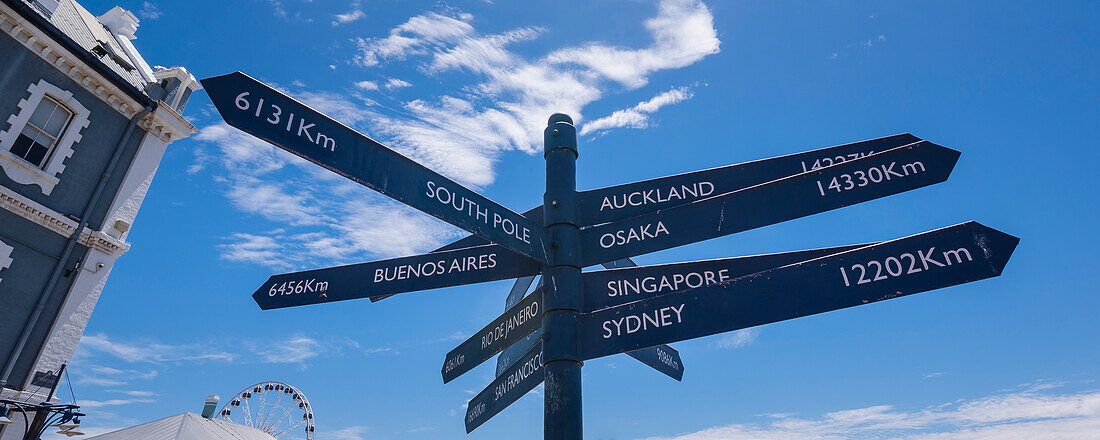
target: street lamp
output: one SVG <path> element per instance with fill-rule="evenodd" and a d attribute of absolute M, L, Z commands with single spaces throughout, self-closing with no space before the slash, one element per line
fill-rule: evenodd
<path fill-rule="evenodd" d="M 0 405 L 0 425 L 9 425 L 13 422 L 8 416 L 8 407 L 5 405 Z"/>
<path fill-rule="evenodd" d="M 55 405 L 44 402 L 38 405 L 5 399 L 0 399 L 0 425 L 10 424 L 11 420 L 6 416 L 12 406 L 24 416 L 24 440 L 39 440 L 46 429 L 52 426 L 60 429 L 57 433 L 71 437 L 85 434 L 79 430 L 80 418 L 86 414 L 76 412 L 80 406 L 67 404 Z M 34 412 L 33 422 L 28 418 L 28 412 Z"/>

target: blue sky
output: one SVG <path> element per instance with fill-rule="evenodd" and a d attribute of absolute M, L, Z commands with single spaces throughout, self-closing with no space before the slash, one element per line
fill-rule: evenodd
<path fill-rule="evenodd" d="M 676 382 L 623 355 L 589 361 L 584 368 L 585 435 L 592 439 L 1083 438 L 1100 430 L 1100 325 L 1095 284 L 1098 146 L 1094 134 L 1100 110 L 1099 4 L 1088 2 L 704 2 L 688 0 L 553 2 L 553 6 L 520 2 L 205 0 L 184 2 L 122 2 L 143 20 L 135 43 L 151 64 L 184 65 L 200 78 L 242 69 L 519 212 L 542 203 L 541 131 L 551 111 L 571 113 L 581 130 L 578 184 L 588 189 L 907 132 L 963 152 L 950 180 L 942 184 L 798 220 L 635 258 L 640 265 L 677 262 L 885 240 L 973 220 L 1023 238 L 1003 277 L 857 308 L 674 344 L 685 365 L 684 382 Z M 129 239 L 135 245 L 116 265 L 70 370 L 75 397 L 90 413 L 84 425 L 93 433 L 200 408 L 206 393 L 227 397 L 255 382 L 280 379 L 302 389 L 314 405 L 319 439 L 530 438 L 542 435 L 541 387 L 468 436 L 463 433 L 464 403 L 491 381 L 491 362 L 444 386 L 438 373 L 445 353 L 501 312 L 510 281 L 407 294 L 374 304 L 361 301 L 261 312 L 249 296 L 271 273 L 420 253 L 465 234 L 226 127 L 201 92 L 192 99 L 186 114 L 202 132 L 170 147 Z M 115 3 L 85 0 L 86 8 L 101 14 Z"/>

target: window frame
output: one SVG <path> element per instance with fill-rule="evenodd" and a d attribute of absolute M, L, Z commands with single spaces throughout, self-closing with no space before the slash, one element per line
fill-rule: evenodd
<path fill-rule="evenodd" d="M 47 82 L 44 79 L 30 85 L 27 90 L 29 96 L 18 103 L 19 111 L 7 119 L 8 129 L 0 132 L 0 167 L 8 177 L 20 184 L 33 184 L 39 186 L 43 194 L 49 195 L 60 180 L 60 175 L 65 169 L 65 161 L 72 155 L 74 145 L 82 139 L 81 131 L 89 125 L 90 111 L 77 100 L 72 93 Z M 43 99 L 50 99 L 73 114 L 62 130 L 53 146 L 49 151 L 41 167 L 35 165 L 10 151 Z"/>
<path fill-rule="evenodd" d="M 50 144 L 46 148 L 46 152 L 39 164 L 36 164 L 25 158 L 30 163 L 41 168 L 45 167 L 56 150 L 58 145 L 66 132 L 76 113 L 58 100 L 49 95 L 45 95 L 35 107 L 35 113 L 43 104 L 43 102 L 48 100 L 53 106 L 66 112 L 65 120 L 62 124 L 60 129 L 56 135 L 49 133 L 45 127 L 40 127 L 30 120 L 26 123 L 24 127 L 16 137 L 16 140 L 29 129 L 45 137 L 50 140 Z M 31 142 L 37 142 L 39 138 L 36 135 Z M 28 153 L 30 152 L 30 148 L 28 148 Z"/>

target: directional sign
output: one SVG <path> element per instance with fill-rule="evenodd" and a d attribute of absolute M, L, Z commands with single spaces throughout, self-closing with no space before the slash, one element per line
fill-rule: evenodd
<path fill-rule="evenodd" d="M 442 247 L 432 252 L 444 251 L 491 244 L 489 241 L 476 235 L 471 235 Z M 536 224 L 543 224 L 543 209 L 541 205 L 522 214 L 527 219 Z"/>
<path fill-rule="evenodd" d="M 527 276 L 539 273 L 542 269 L 538 262 L 498 246 L 483 246 L 471 248 L 314 270 L 277 275 L 272 276 L 252 295 L 263 310 L 369 297 Z"/>
<path fill-rule="evenodd" d="M 453 350 L 447 355 L 441 371 L 444 384 L 477 366 L 505 348 L 526 336 L 540 327 L 543 308 L 541 290 L 537 290 Z"/>
<path fill-rule="evenodd" d="M 683 290 L 725 282 L 737 277 L 866 246 L 869 244 L 854 245 L 808 250 L 711 260 L 660 265 L 631 267 L 581 273 L 585 296 L 584 306 L 587 311 L 593 311 Z"/>
<path fill-rule="evenodd" d="M 465 420 L 466 432 L 469 433 L 527 393 L 544 381 L 545 375 L 542 370 L 542 346 L 541 342 L 534 346 L 498 377 L 487 387 L 468 403 Z"/>
<path fill-rule="evenodd" d="M 433 171 L 268 86 L 240 72 L 201 80 L 213 104 L 228 124 L 399 201 L 508 248 L 545 263 L 544 230 L 541 226 Z"/>
<path fill-rule="evenodd" d="M 587 191 L 580 192 L 579 215 L 584 225 L 593 225 L 621 220 L 665 209 L 793 175 L 864 157 L 872 154 L 921 141 L 908 133 L 892 136 L 744 163 Z"/>
<path fill-rule="evenodd" d="M 678 351 L 667 345 L 662 344 L 657 346 L 643 348 L 636 350 L 625 352 L 630 356 L 641 362 L 678 381 L 682 381 L 683 373 L 683 365 Z"/>
<path fill-rule="evenodd" d="M 579 192 L 580 214 L 583 225 L 592 225 L 621 220 L 688 203 L 712 196 L 722 194 L 789 176 L 815 170 L 917 142 L 922 140 L 907 133 L 782 156 L 641 181 L 598 189 Z M 477 236 L 469 236 L 437 250 L 450 250 L 488 244 L 489 242 Z M 537 224 L 542 224 L 542 207 L 540 206 L 522 214 Z"/>
<path fill-rule="evenodd" d="M 541 336 L 541 325 L 540 328 L 525 337 L 519 341 L 505 348 L 499 355 L 497 359 L 496 372 L 497 378 L 520 357 L 534 346 Z M 510 309 L 521 301 L 530 285 L 534 281 L 532 277 L 518 278 L 506 299 L 506 310 Z M 541 276 L 535 290 L 543 289 L 543 280 Z"/>
<path fill-rule="evenodd" d="M 721 284 L 678 292 L 583 315 L 578 325 L 579 341 L 582 358 L 587 360 L 617 353 L 821 313 L 984 279 L 1000 275 L 1020 239 L 974 222 L 962 224 L 823 257 L 734 279 Z"/>
<path fill-rule="evenodd" d="M 959 156 L 959 152 L 924 141 L 917 143 L 732 192 L 651 214 L 582 230 L 580 234 L 582 267 L 656 251 L 739 232 L 834 209 L 938 183 L 947 179 Z"/>

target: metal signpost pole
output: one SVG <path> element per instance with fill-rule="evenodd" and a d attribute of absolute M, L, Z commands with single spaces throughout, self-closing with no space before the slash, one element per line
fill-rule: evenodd
<path fill-rule="evenodd" d="M 544 132 L 544 157 L 546 161 L 546 192 L 544 198 L 544 221 L 550 241 L 547 251 L 548 261 L 544 272 L 545 282 L 543 324 L 543 366 L 545 370 L 545 401 L 544 414 L 545 438 L 557 440 L 582 439 L 581 367 L 577 329 L 578 318 L 583 308 L 577 217 L 578 212 L 576 184 L 577 134 L 570 117 L 559 113 L 551 116 Z"/>

